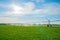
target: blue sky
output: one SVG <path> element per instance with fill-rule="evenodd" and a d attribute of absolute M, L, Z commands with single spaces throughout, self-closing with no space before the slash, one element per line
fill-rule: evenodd
<path fill-rule="evenodd" d="M 52 21 L 53 20 L 60 20 L 60 0 L 0 0 L 0 23 L 19 23 L 22 22 L 22 23 L 26 22 L 24 23 L 29 22 L 34 22 L 47 21 L 48 19 Z"/>

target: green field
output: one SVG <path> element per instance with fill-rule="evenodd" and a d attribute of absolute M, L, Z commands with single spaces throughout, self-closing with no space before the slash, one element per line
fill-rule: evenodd
<path fill-rule="evenodd" d="M 60 27 L 48 27 L 36 26 L 17 26 L 5 25 L 0 25 L 0 40 L 60 40 Z"/>

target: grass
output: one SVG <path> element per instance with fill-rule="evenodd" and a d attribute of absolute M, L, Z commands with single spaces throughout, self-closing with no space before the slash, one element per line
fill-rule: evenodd
<path fill-rule="evenodd" d="M 60 40 L 60 27 L 44 27 L 40 26 L 42 27 L 38 26 L 39 27 L 35 26 L 24 27 L 22 26 L 17 26 L 5 25 L 0 25 L 0 40 Z"/>

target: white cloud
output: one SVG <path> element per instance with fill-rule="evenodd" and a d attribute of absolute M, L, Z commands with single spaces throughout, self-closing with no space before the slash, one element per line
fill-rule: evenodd
<path fill-rule="evenodd" d="M 0 17 L 0 22 L 7 23 L 13 23 L 14 21 L 14 23 L 19 21 L 15 18 L 9 17 Z"/>
<path fill-rule="evenodd" d="M 28 20 L 26 21 L 26 20 L 23 20 L 23 18 L 22 19 L 21 18 L 19 19 L 18 17 L 0 17 L 0 23 L 28 23 L 29 21 Z M 31 21 L 31 22 L 33 22 Z M 21 19 L 21 20 L 20 19 Z"/>
<path fill-rule="evenodd" d="M 22 15 L 27 14 L 31 14 L 34 8 L 35 8 L 35 4 L 31 2 L 27 2 L 26 4 L 25 2 L 23 6 L 19 5 L 21 6 L 19 6 L 15 4 L 11 4 L 10 6 L 7 6 L 13 10 L 6 12 L 8 15 Z"/>
<path fill-rule="evenodd" d="M 43 4 L 43 8 L 34 10 L 35 13 L 44 14 L 42 15 L 47 14 L 45 15 L 50 14 L 59 14 L 60 12 L 60 4 L 55 3 L 52 3 L 48 4 Z"/>
<path fill-rule="evenodd" d="M 36 0 L 36 2 L 45 2 L 45 0 Z"/>
<path fill-rule="evenodd" d="M 43 7 L 40 9 L 35 9 L 36 5 L 35 4 L 31 2 L 27 2 L 26 4 L 25 2 L 23 6 L 19 5 L 21 6 L 14 4 L 13 4 L 5 6 L 6 7 L 12 8 L 11 9 L 11 10 L 6 12 L 2 12 L 6 14 L 3 14 L 7 16 L 8 15 L 11 16 L 9 15 L 14 16 L 22 16 L 28 14 L 43 14 L 43 15 L 47 14 L 45 15 L 50 14 L 55 14 L 60 13 L 60 4 L 56 3 L 43 4 Z M 13 18 L 15 17 L 11 18 L 13 17 L 4 17 L 2 18 L 1 16 L 0 21 L 1 22 L 24 22 L 22 21 L 18 18 Z M 27 22 L 26 19 L 25 22 Z M 1 6 L 3 6 L 2 4 Z"/>
<path fill-rule="evenodd" d="M 31 0 L 36 2 L 38 3 L 39 2 L 45 2 L 45 0 Z"/>
<path fill-rule="evenodd" d="M 40 9 L 35 9 L 36 5 L 32 2 L 29 2 L 21 4 L 24 6 L 21 6 L 20 4 L 20 6 L 13 3 L 13 4 L 7 6 L 10 8 L 11 8 L 11 10 L 3 13 L 6 13 L 8 15 L 19 15 L 22 16 L 20 15 L 31 14 L 44 14 L 42 15 L 47 14 L 53 14 L 60 13 L 60 4 L 56 3 L 50 3 L 41 5 L 44 6 Z"/>
<path fill-rule="evenodd" d="M 45 4 L 44 7 L 45 13 L 52 13 L 53 14 L 60 13 L 60 4 L 56 3 L 51 3 L 49 4 Z"/>

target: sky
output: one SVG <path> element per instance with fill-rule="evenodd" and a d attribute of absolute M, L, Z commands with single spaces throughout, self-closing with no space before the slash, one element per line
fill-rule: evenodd
<path fill-rule="evenodd" d="M 52 21 L 56 20 L 60 20 L 60 0 L 0 0 L 0 23 L 21 23 L 34 22 L 46 21 L 51 20 Z M 60 23 L 60 22 L 59 21 L 59 23 Z"/>

